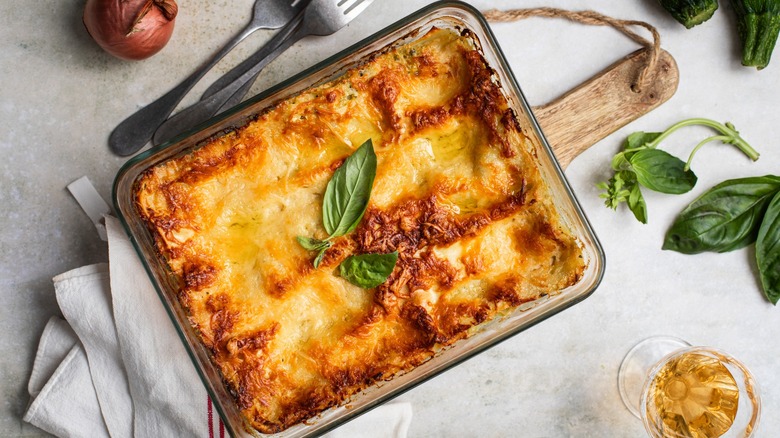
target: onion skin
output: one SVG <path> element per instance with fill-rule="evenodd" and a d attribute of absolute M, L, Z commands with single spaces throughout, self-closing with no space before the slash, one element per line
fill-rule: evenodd
<path fill-rule="evenodd" d="M 116 57 L 127 60 L 140 60 L 148 58 L 158 52 L 167 44 L 173 32 L 178 6 L 174 0 L 87 0 L 83 16 L 83 22 L 90 36 L 106 51 Z"/>

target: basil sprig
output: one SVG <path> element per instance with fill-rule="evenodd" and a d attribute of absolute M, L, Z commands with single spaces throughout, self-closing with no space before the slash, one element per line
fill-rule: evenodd
<path fill-rule="evenodd" d="M 367 207 L 376 172 L 377 161 L 373 146 L 372 140 L 368 138 L 353 154 L 346 158 L 344 162 L 334 173 L 327 185 L 323 201 L 322 218 L 325 229 L 330 236 L 323 240 L 301 236 L 296 237 L 298 242 L 303 248 L 312 251 L 319 251 L 314 261 L 315 268 L 319 266 L 326 250 L 332 246 L 331 239 L 341 236 L 355 229 L 360 221 Z"/>
<path fill-rule="evenodd" d="M 780 177 L 768 175 L 761 177 L 753 177 L 728 180 L 713 187 L 695 200 L 682 211 L 666 234 L 663 249 L 671 250 L 687 254 L 695 254 L 703 252 L 729 252 L 756 243 L 756 259 L 765 295 L 775 305 L 780 299 Z"/>
<path fill-rule="evenodd" d="M 332 239 L 346 234 L 354 230 L 360 222 L 366 210 L 376 174 L 377 160 L 374 150 L 372 140 L 368 139 L 336 170 L 327 185 L 323 200 L 322 215 L 323 225 L 329 236 L 323 240 L 297 235 L 297 241 L 304 249 L 318 252 L 313 263 L 315 268 L 319 267 L 327 249 L 332 246 Z M 355 285 L 366 288 L 373 288 L 384 282 L 393 270 L 398 258 L 398 252 L 388 254 L 366 254 L 347 257 L 340 266 L 340 275 Z"/>
<path fill-rule="evenodd" d="M 665 236 L 663 249 L 688 254 L 707 252 L 728 252 L 756 243 L 756 260 L 765 297 L 775 305 L 780 299 L 780 176 L 765 176 L 729 180 L 715 186 L 695 200 L 681 212 Z M 613 157 L 611 164 L 614 174 L 609 180 L 598 185 L 605 192 L 600 195 L 608 208 L 616 209 L 624 201 L 638 221 L 647 223 L 647 208 L 640 187 L 667 194 L 681 194 L 690 191 L 696 185 L 697 177 L 690 169 L 693 157 L 705 144 L 715 141 L 733 145 L 754 161 L 760 156 L 739 134 L 732 124 L 700 118 L 692 118 L 680 122 L 659 133 L 636 132 L 628 136 L 623 149 Z M 675 130 L 691 125 L 703 125 L 719 132 L 695 145 L 686 163 L 656 147 Z"/>
<path fill-rule="evenodd" d="M 621 202 L 626 202 L 636 219 L 643 223 L 647 223 L 647 208 L 640 187 L 667 194 L 681 194 L 689 191 L 696 185 L 697 177 L 689 167 L 696 152 L 709 142 L 718 141 L 735 146 L 753 160 L 758 159 L 759 154 L 741 137 L 731 123 L 722 124 L 708 119 L 694 118 L 681 121 L 662 132 L 636 132 L 628 136 L 623 150 L 612 158 L 612 168 L 615 173 L 609 180 L 598 185 L 604 192 L 600 196 L 605 199 L 605 205 L 615 210 Z M 720 134 L 706 138 L 693 148 L 687 163 L 656 147 L 673 132 L 683 127 L 692 125 L 703 125 L 716 130 Z"/>

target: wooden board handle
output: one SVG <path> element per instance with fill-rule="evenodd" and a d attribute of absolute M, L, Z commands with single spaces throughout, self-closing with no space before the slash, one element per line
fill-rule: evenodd
<path fill-rule="evenodd" d="M 639 93 L 632 90 L 631 85 L 637 77 L 641 68 L 646 65 L 647 50 L 641 49 L 625 57 L 587 81 L 550 103 L 532 109 L 562 168 L 566 168 L 571 161 L 582 152 L 602 139 L 668 100 L 675 93 L 679 80 L 679 72 L 674 58 L 663 49 L 655 66 L 655 71 L 649 72 L 647 83 Z"/>

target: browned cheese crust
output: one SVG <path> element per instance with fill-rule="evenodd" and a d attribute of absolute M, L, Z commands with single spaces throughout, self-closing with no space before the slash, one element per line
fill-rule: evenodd
<path fill-rule="evenodd" d="M 482 323 L 508 313 L 520 305 L 556 293 L 577 282 L 585 268 L 580 245 L 560 220 L 539 170 L 534 146 L 521 130 L 495 76 L 469 37 L 435 28 L 414 41 L 380 53 L 338 78 L 277 104 L 249 124 L 212 140 L 187 155 L 165 161 L 146 172 L 136 184 L 137 209 L 152 231 L 159 252 L 180 284 L 177 296 L 248 422 L 261 432 L 274 433 L 311 418 L 373 384 L 414 368 L 456 341 L 470 335 Z M 326 238 L 320 209 L 328 180 L 345 158 L 371 137 L 378 157 L 377 175 L 366 214 L 355 232 L 336 239 L 317 270 L 312 265 L 314 254 L 296 244 L 296 235 Z M 337 276 L 337 266 L 350 254 L 396 252 L 401 255 L 387 282 L 372 290 L 364 290 Z"/>

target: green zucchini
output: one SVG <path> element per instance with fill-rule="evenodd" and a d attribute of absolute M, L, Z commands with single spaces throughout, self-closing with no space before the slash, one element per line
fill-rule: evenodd
<path fill-rule="evenodd" d="M 780 0 L 730 0 L 737 17 L 737 30 L 743 45 L 742 60 L 742 65 L 755 67 L 760 70 L 768 65 L 780 31 Z"/>
<path fill-rule="evenodd" d="M 717 0 L 659 0 L 660 4 L 679 22 L 689 29 L 708 20 L 718 8 Z"/>

